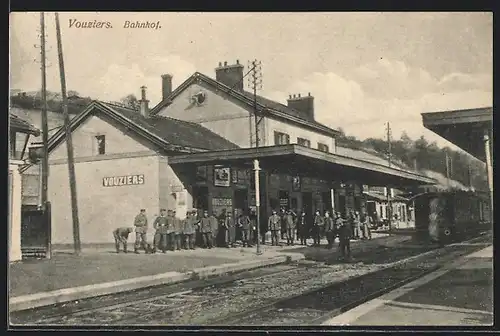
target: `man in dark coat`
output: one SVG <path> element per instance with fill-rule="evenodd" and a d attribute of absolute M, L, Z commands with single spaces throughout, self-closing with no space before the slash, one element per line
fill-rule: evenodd
<path fill-rule="evenodd" d="M 338 229 L 339 231 L 339 247 L 341 258 L 344 260 L 350 260 L 351 257 L 350 240 L 352 236 L 352 231 L 351 222 L 347 219 L 342 218 L 338 221 L 339 225 Z"/>
<path fill-rule="evenodd" d="M 200 232 L 202 236 L 203 243 L 203 247 L 206 248 L 211 249 L 212 247 L 212 224 L 213 221 L 210 216 L 209 218 L 208 211 L 205 210 L 203 213 L 203 217 L 201 219 L 199 223 L 200 228 Z"/>
<path fill-rule="evenodd" d="M 115 242 L 116 252 L 119 253 L 120 251 L 120 246 L 123 245 L 123 249 L 124 253 L 127 253 L 127 244 L 128 238 L 130 233 L 134 231 L 134 229 L 129 227 L 121 227 L 119 228 L 118 228 L 113 231 L 113 235 Z"/>
<path fill-rule="evenodd" d="M 309 226 L 307 222 L 307 216 L 305 212 L 306 211 L 302 211 L 297 220 L 297 231 L 299 240 L 301 245 L 307 245 L 307 239 L 309 235 Z"/>
<path fill-rule="evenodd" d="M 263 218 L 261 216 L 260 220 L 260 224 L 259 231 L 260 237 L 257 237 L 257 239 L 261 239 L 261 244 L 264 245 L 265 245 L 266 241 L 266 235 L 269 230 L 268 222 Z M 257 221 L 256 216 L 258 215 L 255 215 L 255 221 Z"/>
<path fill-rule="evenodd" d="M 241 229 L 242 235 L 242 239 L 243 247 L 251 247 L 251 232 L 253 225 L 249 216 L 245 214 L 242 214 L 238 220 L 238 224 Z"/>
<path fill-rule="evenodd" d="M 314 246 L 319 246 L 322 233 L 323 233 L 324 221 L 323 217 L 321 215 L 319 210 L 317 210 L 315 215 L 313 225 L 313 232 Z"/>
<path fill-rule="evenodd" d="M 195 216 L 195 211 L 188 211 L 187 214 L 186 218 L 183 222 L 184 247 L 186 249 L 190 249 L 194 250 L 194 236 L 196 232 L 196 227 L 197 221 Z"/>
<path fill-rule="evenodd" d="M 288 210 L 284 217 L 285 227 L 286 231 L 287 245 L 293 245 L 294 243 L 295 231 L 296 227 L 296 223 L 295 219 L 291 210 Z"/>
<path fill-rule="evenodd" d="M 333 244 L 335 240 L 335 234 L 336 234 L 334 218 L 330 216 L 328 211 L 325 211 L 324 222 L 325 222 L 324 226 L 325 234 L 328 241 L 328 245 L 327 248 L 330 249 L 333 247 Z"/>
<path fill-rule="evenodd" d="M 272 214 L 269 218 L 268 223 L 268 228 L 270 232 L 271 230 L 271 241 L 273 246 L 278 246 L 279 240 L 279 232 L 281 228 L 281 219 L 279 215 L 278 216 L 275 210 L 274 211 L 273 209 Z"/>
<path fill-rule="evenodd" d="M 285 239 L 286 232 L 286 228 L 285 217 L 287 213 L 286 212 L 284 208 L 281 208 L 280 211 L 279 215 L 281 220 L 280 227 L 280 232 L 282 241 L 283 240 Z"/>
<path fill-rule="evenodd" d="M 161 249 L 165 253 L 167 249 L 168 240 L 167 227 L 168 223 L 167 222 L 167 218 L 165 215 L 165 209 L 160 209 L 160 215 L 155 220 L 153 224 L 155 231 L 153 253 L 155 253 L 157 249 Z"/>

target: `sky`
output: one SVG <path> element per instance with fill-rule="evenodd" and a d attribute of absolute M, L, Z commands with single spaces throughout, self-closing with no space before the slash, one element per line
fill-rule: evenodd
<path fill-rule="evenodd" d="M 441 146 L 454 146 L 422 126 L 421 112 L 429 112 L 492 106 L 493 66 L 493 13 L 371 12 L 259 13 L 134 13 L 62 12 L 60 16 L 67 88 L 96 99 L 117 100 L 132 93 L 140 97 L 140 87 L 145 84 L 151 107 L 161 100 L 161 74 L 172 73 L 174 89 L 196 71 L 215 78 L 215 68 L 221 62 L 248 64 L 250 60 L 256 59 L 262 62 L 263 87 L 259 94 L 285 104 L 289 94 L 311 94 L 315 99 L 315 116 L 317 120 L 335 129 L 340 127 L 348 134 L 362 139 L 385 136 L 385 123 L 390 121 L 393 139 L 398 139 L 404 130 L 414 140 L 422 135 Z M 40 13 L 12 13 L 10 19 L 11 90 L 37 91 L 41 88 L 40 61 Z M 46 13 L 47 63 L 47 90 L 60 91 L 54 13 Z M 78 28 L 68 25 L 70 21 L 108 21 L 113 28 Z M 161 29 L 124 29 L 124 21 L 159 22 Z"/>

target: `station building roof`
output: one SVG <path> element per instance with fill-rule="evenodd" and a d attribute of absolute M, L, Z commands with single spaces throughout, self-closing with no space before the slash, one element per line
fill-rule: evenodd
<path fill-rule="evenodd" d="M 434 179 L 409 171 L 395 168 L 380 164 L 331 153 L 327 153 L 314 149 L 294 144 L 287 145 L 247 148 L 201 152 L 197 153 L 175 155 L 169 158 L 169 165 L 179 165 L 186 164 L 199 165 L 204 164 L 223 165 L 234 164 L 251 165 L 253 159 L 259 159 L 262 168 L 280 171 L 295 172 L 320 177 L 325 177 L 334 180 L 356 181 L 374 186 L 383 186 L 392 185 L 397 186 L 431 184 L 437 183 Z"/>
<path fill-rule="evenodd" d="M 491 131 L 493 119 L 493 107 L 485 107 L 481 108 L 459 110 L 422 113 L 423 126 L 434 132 L 462 149 L 483 162 L 485 161 L 485 157 L 483 137 L 486 129 Z"/>

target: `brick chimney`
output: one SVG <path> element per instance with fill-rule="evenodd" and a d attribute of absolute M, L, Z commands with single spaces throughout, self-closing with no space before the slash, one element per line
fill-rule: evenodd
<path fill-rule="evenodd" d="M 149 100 L 147 100 L 146 95 L 146 87 L 142 85 L 141 90 L 140 111 L 141 115 L 145 116 L 143 117 L 148 117 L 149 115 L 149 108 L 148 106 Z"/>
<path fill-rule="evenodd" d="M 172 92 L 172 77 L 174 77 L 170 74 L 164 74 L 160 77 L 162 77 L 162 100 L 165 100 Z"/>
<path fill-rule="evenodd" d="M 244 84 L 243 77 L 243 71 L 244 67 L 239 62 L 237 59 L 236 64 L 229 65 L 225 61 L 223 65 L 220 61 L 219 66 L 215 69 L 216 75 L 216 80 L 238 91 L 243 91 Z"/>
<path fill-rule="evenodd" d="M 300 112 L 305 118 L 310 120 L 314 120 L 314 98 L 309 92 L 307 96 L 301 96 L 301 94 L 295 95 L 290 95 L 287 101 L 287 105 L 292 108 Z"/>

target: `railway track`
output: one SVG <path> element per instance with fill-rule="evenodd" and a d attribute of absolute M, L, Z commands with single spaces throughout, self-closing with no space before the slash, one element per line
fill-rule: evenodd
<path fill-rule="evenodd" d="M 482 244 L 474 244 L 465 246 L 461 245 L 447 247 L 445 251 L 422 260 L 416 259 L 407 264 L 397 265 L 352 278 L 344 282 L 334 284 L 318 289 L 314 289 L 304 293 L 269 303 L 267 305 L 241 312 L 226 318 L 212 321 L 211 325 L 222 325 L 226 326 L 235 325 L 247 326 L 292 325 L 318 325 L 359 305 L 415 280 L 441 268 L 448 263 L 460 257 L 484 248 Z"/>
<path fill-rule="evenodd" d="M 438 250 L 430 251 L 403 265 L 384 266 L 384 260 L 378 260 L 377 265 L 352 264 L 332 265 L 305 262 L 292 265 L 282 265 L 234 274 L 226 277 L 195 281 L 171 286 L 161 286 L 118 295 L 111 295 L 27 311 L 11 313 L 11 323 L 26 325 L 185 325 L 199 324 L 220 325 L 245 325 L 247 320 L 252 325 L 267 324 L 314 324 L 322 319 L 326 313 L 331 317 L 331 311 L 342 312 L 351 305 L 365 301 L 379 292 L 402 284 L 431 271 L 450 258 L 456 258 L 458 253 L 466 254 L 480 249 L 479 244 L 447 246 Z M 401 255 L 400 260 L 408 256 Z"/>

